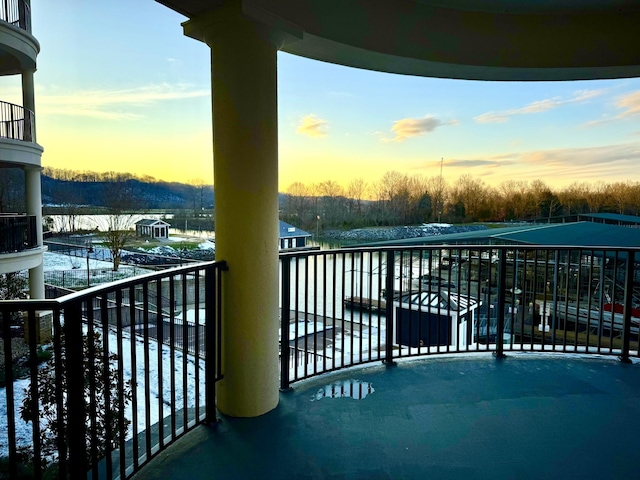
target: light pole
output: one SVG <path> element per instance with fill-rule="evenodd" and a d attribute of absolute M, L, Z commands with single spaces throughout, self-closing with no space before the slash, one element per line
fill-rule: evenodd
<path fill-rule="evenodd" d="M 317 215 L 317 219 L 316 234 L 316 242 L 319 235 L 319 225 L 320 215 Z"/>
<path fill-rule="evenodd" d="M 90 276 L 89 263 L 90 253 L 94 252 L 92 245 L 92 241 L 89 239 L 86 243 L 86 252 L 87 272 L 87 288 L 91 287 L 90 286 Z"/>

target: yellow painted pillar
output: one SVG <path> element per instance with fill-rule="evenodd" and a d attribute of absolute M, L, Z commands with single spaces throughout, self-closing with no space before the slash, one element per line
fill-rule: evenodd
<path fill-rule="evenodd" d="M 34 74 L 34 70 L 26 70 L 22 72 L 22 83 L 23 107 L 31 112 L 35 115 L 35 97 Z M 35 122 L 35 118 L 33 118 L 32 123 L 25 121 L 25 130 L 30 129 L 31 133 L 30 140 L 28 137 L 24 140 L 36 142 Z"/>
<path fill-rule="evenodd" d="M 26 204 L 27 214 L 36 216 L 36 238 L 38 247 L 43 245 L 42 224 L 41 181 L 41 171 L 40 167 L 25 167 L 25 182 Z M 26 70 L 22 72 L 22 83 L 23 107 L 35 115 L 35 101 L 34 70 Z M 29 286 L 30 298 L 35 299 L 45 299 L 43 264 L 42 261 L 39 265 L 29 270 Z M 24 140 L 36 142 L 35 120 L 35 116 L 29 118 L 30 114 L 25 111 L 25 134 L 29 133 Z"/>
<path fill-rule="evenodd" d="M 226 415 L 251 418 L 265 413 L 277 407 L 279 394 L 278 339 L 278 210 L 277 49 L 267 38 L 265 28 L 244 16 L 239 1 L 227 2 L 204 18 L 197 18 L 185 23 L 185 34 L 204 40 L 212 49 L 212 76 L 216 259 L 227 261 L 229 269 L 223 280 L 222 326 L 223 334 L 222 361 L 223 378 L 218 385 L 218 409 Z"/>
<path fill-rule="evenodd" d="M 43 245 L 42 221 L 41 192 L 41 176 L 39 167 L 25 167 L 25 179 L 26 209 L 28 215 L 34 215 L 36 218 L 36 238 L 38 247 Z M 30 298 L 35 299 L 45 299 L 43 264 L 41 261 L 40 264 L 29 270 L 29 286 Z"/>

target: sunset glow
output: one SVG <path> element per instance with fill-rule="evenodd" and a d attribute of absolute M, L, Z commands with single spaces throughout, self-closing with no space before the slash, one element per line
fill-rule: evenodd
<path fill-rule="evenodd" d="M 371 184 L 389 170 L 428 177 L 439 175 L 441 161 L 445 179 L 452 183 L 462 174 L 470 174 L 493 186 L 507 180 L 542 180 L 553 188 L 576 182 L 640 181 L 637 166 L 640 162 L 640 79 L 596 81 L 519 83 L 447 80 L 386 74 L 322 63 L 281 53 L 279 57 L 279 83 L 280 191 L 296 181 L 309 184 L 332 179 L 344 185 L 358 176 Z M 185 18 L 153 1 L 135 2 L 135 8 L 128 1 L 90 2 L 65 0 L 39 3 L 33 14 L 33 32 L 42 45 L 36 80 L 38 142 L 44 147 L 43 166 L 96 171 L 118 170 L 182 183 L 198 177 L 212 183 L 213 169 L 209 47 L 183 36 L 180 24 Z M 19 102 L 19 77 L 0 80 L 3 100 Z"/>

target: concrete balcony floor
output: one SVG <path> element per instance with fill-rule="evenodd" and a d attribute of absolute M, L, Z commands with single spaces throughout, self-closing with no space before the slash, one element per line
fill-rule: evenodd
<path fill-rule="evenodd" d="M 254 420 L 223 417 L 215 427 L 199 427 L 166 450 L 135 476 L 136 480 L 149 479 L 454 479 L 528 479 L 639 478 L 638 434 L 640 430 L 640 365 L 623 364 L 613 358 L 564 355 L 509 354 L 505 360 L 497 360 L 487 353 L 401 362 L 392 368 L 378 365 L 331 374 L 295 384 L 292 392 L 282 393 L 279 408 Z M 348 384 L 372 386 L 365 398 L 322 396 L 333 392 L 349 394 Z"/>

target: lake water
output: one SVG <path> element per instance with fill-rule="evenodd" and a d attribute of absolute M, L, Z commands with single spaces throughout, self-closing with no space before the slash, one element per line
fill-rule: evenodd
<path fill-rule="evenodd" d="M 108 215 L 79 215 L 75 217 L 75 230 L 95 230 L 104 231 L 108 230 Z M 215 232 L 211 231 L 193 230 L 188 230 L 169 228 L 170 235 L 177 236 L 185 236 L 203 238 L 215 238 Z M 68 215 L 47 215 L 47 217 L 52 219 L 51 229 L 56 233 L 69 231 L 68 219 Z M 136 222 L 142 219 L 154 219 L 171 218 L 173 214 L 134 214 L 127 220 L 127 224 L 133 228 Z"/>

